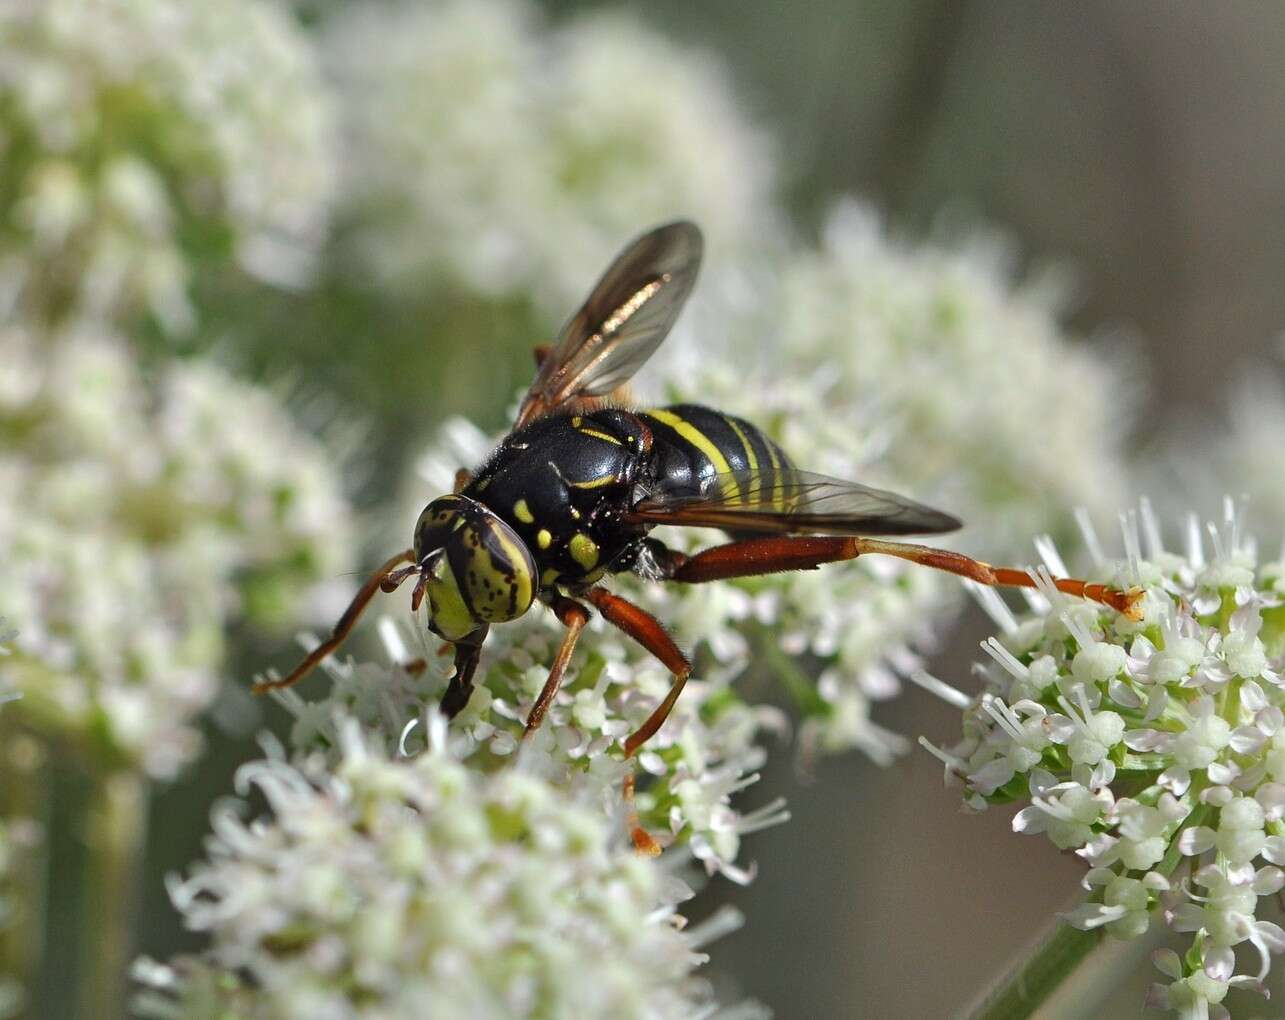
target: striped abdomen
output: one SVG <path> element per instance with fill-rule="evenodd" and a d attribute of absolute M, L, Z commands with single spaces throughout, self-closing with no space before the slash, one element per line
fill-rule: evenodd
<path fill-rule="evenodd" d="M 702 480 L 712 475 L 733 472 L 749 472 L 747 481 L 726 480 L 724 496 L 729 499 L 748 502 L 772 502 L 773 487 L 793 477 L 794 467 L 780 447 L 755 426 L 740 418 L 698 405 L 682 404 L 638 412 L 653 432 L 651 463 L 656 478 L 673 491 L 691 487 L 693 492 L 699 491 Z"/>

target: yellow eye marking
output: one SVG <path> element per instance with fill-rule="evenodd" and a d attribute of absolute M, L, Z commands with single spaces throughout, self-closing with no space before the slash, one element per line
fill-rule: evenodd
<path fill-rule="evenodd" d="M 546 529 L 540 529 L 537 535 L 537 543 L 541 549 L 548 549 L 552 542 L 552 534 Z"/>
<path fill-rule="evenodd" d="M 713 442 L 697 428 L 675 413 L 662 409 L 653 409 L 646 412 L 652 417 L 667 425 L 706 456 L 714 466 L 716 473 L 730 473 L 730 466 L 723 454 Z M 739 488 L 735 482 L 729 481 L 728 485 L 731 491 L 725 491 L 724 496 L 739 496 Z"/>
<path fill-rule="evenodd" d="M 580 429 L 583 419 L 581 416 L 573 416 L 571 419 L 571 424 L 573 428 Z"/>
<path fill-rule="evenodd" d="M 597 544 L 584 533 L 578 533 L 571 538 L 569 545 L 569 550 L 574 560 L 585 570 L 590 570 L 597 565 L 599 553 Z"/>
<path fill-rule="evenodd" d="M 522 523 L 529 524 L 534 522 L 534 517 L 525 499 L 519 499 L 514 505 L 513 510 L 515 517 Z"/>

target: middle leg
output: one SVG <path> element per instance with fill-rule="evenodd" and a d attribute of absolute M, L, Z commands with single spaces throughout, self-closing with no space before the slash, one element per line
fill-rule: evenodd
<path fill-rule="evenodd" d="M 590 589 L 586 597 L 600 612 L 606 620 L 637 641 L 665 665 L 675 677 L 670 690 L 662 702 L 639 728 L 625 740 L 623 746 L 626 758 L 632 757 L 641 745 L 657 732 L 666 720 L 683 689 L 692 669 L 691 664 L 659 622 L 650 613 L 621 597 L 597 587 Z"/>
<path fill-rule="evenodd" d="M 649 613 L 625 599 L 596 586 L 585 595 L 607 621 L 638 642 L 666 666 L 674 676 L 673 684 L 662 702 L 635 732 L 623 742 L 625 759 L 632 758 L 639 748 L 658 731 L 670 714 L 691 672 L 691 664 L 660 623 Z M 661 845 L 643 828 L 636 805 L 636 775 L 631 769 L 624 778 L 622 791 L 626 812 L 626 823 L 634 849 L 642 855 L 655 856 L 661 853 Z"/>

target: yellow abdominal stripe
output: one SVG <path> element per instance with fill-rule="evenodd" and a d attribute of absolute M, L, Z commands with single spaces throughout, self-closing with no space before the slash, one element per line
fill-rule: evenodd
<path fill-rule="evenodd" d="M 716 472 L 723 474 L 730 473 L 730 465 L 718 447 L 700 430 L 672 411 L 661 409 L 653 409 L 648 411 L 651 416 L 668 426 L 707 457 L 715 467 Z M 739 496 L 739 487 L 730 478 L 727 483 L 730 491 L 725 490 L 724 495 L 730 497 Z"/>
<path fill-rule="evenodd" d="M 752 447 L 747 437 L 735 420 L 724 414 L 723 418 L 733 431 L 741 443 L 745 455 L 749 470 L 753 476 L 757 476 L 758 462 Z M 758 493 L 753 489 L 749 492 L 744 494 L 747 499 L 752 500 Z M 759 485 L 761 486 L 761 479 Z"/>

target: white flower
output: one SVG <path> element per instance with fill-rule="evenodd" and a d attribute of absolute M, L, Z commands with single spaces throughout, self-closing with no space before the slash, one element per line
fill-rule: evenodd
<path fill-rule="evenodd" d="M 1155 806 L 1149 806 L 1131 798 L 1123 798 L 1115 803 L 1114 819 L 1120 838 L 1114 846 L 1114 854 L 1129 870 L 1146 871 L 1160 863 L 1169 847 L 1171 836 L 1175 828 L 1190 812 L 1190 805 L 1182 802 L 1166 791 L 1160 795 Z"/>
<path fill-rule="evenodd" d="M 1123 479 L 1121 407 L 1127 406 L 1109 357 L 1072 345 L 1057 323 L 1054 301 L 1038 280 L 1015 284 L 1005 249 L 981 237 L 964 246 L 910 245 L 889 237 L 872 210 L 847 200 L 830 212 L 818 251 L 792 251 L 783 267 L 774 317 L 760 342 L 782 348 L 782 368 L 764 366 L 776 376 L 813 380 L 810 400 L 821 403 L 835 430 L 859 436 L 867 458 L 902 489 L 947 506 L 969 521 L 968 546 L 990 560 L 1025 552 L 1025 537 L 1051 530 L 1069 538 L 1069 515 L 1049 509 L 1091 501 L 1090 510 L 1106 511 L 1119 505 Z M 752 370 L 762 360 L 745 358 Z"/>
<path fill-rule="evenodd" d="M 1208 436 L 1180 433 L 1171 442 L 1170 462 L 1184 466 L 1173 471 L 1190 481 L 1193 491 L 1211 493 L 1245 493 L 1247 521 L 1256 534 L 1271 535 L 1285 518 L 1285 480 L 1278 469 L 1285 456 L 1285 402 L 1278 379 L 1279 363 L 1268 367 L 1256 377 L 1248 379 L 1226 400 L 1226 409 L 1215 418 L 1228 424 L 1211 442 Z M 1192 451 L 1192 440 L 1201 439 L 1202 448 Z"/>
<path fill-rule="evenodd" d="M 10 182 L 0 214 L 0 293 L 19 291 L 27 313 L 43 323 L 146 311 L 169 330 L 186 329 L 193 322 L 187 287 L 199 267 L 188 237 L 266 279 L 298 281 L 324 235 L 333 182 L 329 114 L 316 61 L 288 14 L 273 3 L 249 0 L 16 0 L 0 9 L 0 132 L 7 140 L 5 173 Z"/>
<path fill-rule="evenodd" d="M 1076 782 L 1052 785 L 1036 794 L 1041 784 L 1034 775 L 1031 782 L 1033 795 L 1032 805 L 1022 810 L 1014 817 L 1013 828 L 1015 832 L 1034 833 L 1047 832 L 1051 841 L 1060 849 L 1072 849 L 1084 846 L 1093 835 L 1093 827 L 1111 807 L 1110 798 L 1090 791 Z"/>
<path fill-rule="evenodd" d="M 596 619 L 578 645 L 562 686 L 539 732 L 523 743 L 523 726 L 561 641 L 562 627 L 552 615 L 538 608 L 522 619 L 494 628 L 485 646 L 473 696 L 450 728 L 460 757 L 475 769 L 502 769 L 514 761 L 615 814 L 620 808 L 622 782 L 631 767 L 619 759 L 619 744 L 644 721 L 670 687 L 670 674 L 642 649 Z M 779 800 L 742 815 L 732 797 L 756 782 L 765 754 L 755 743 L 765 730 L 780 730 L 784 724 L 773 709 L 749 707 L 736 696 L 727 676 L 714 675 L 691 679 L 666 723 L 638 754 L 638 805 L 642 825 L 665 842 L 688 845 L 711 873 L 717 870 L 736 881 L 747 881 L 753 870 L 738 864 L 740 836 L 789 818 Z M 427 707 L 438 704 L 453 668 L 451 655 L 439 655 L 436 642 L 425 641 L 424 621 L 411 618 L 405 628 L 385 619 L 380 627 L 393 667 L 328 661 L 324 667 L 334 684 L 327 699 L 307 703 L 293 690 L 278 692 L 278 698 L 296 718 L 291 740 L 297 750 L 336 753 L 335 714 L 357 718 L 389 753 L 414 753 L 423 747 Z"/>
<path fill-rule="evenodd" d="M 1059 491 L 1067 503 L 1089 493 L 1106 507 L 1116 500 L 1122 477 L 1111 373 L 1107 364 L 1073 348 L 1061 334 L 1047 299 L 1013 286 L 1001 263 L 978 246 L 958 253 L 929 245 L 914 248 L 889 239 L 871 213 L 849 202 L 836 208 L 827 222 L 820 250 L 789 250 L 767 269 L 756 266 L 754 298 L 722 299 L 716 315 L 698 306 L 693 330 L 681 330 L 658 351 L 655 368 L 662 385 L 649 389 L 665 399 L 700 402 L 742 415 L 767 430 L 802 468 L 881 485 L 962 512 L 970 521 L 967 543 L 993 561 L 1011 551 L 1023 529 L 1064 531 L 1070 516 L 1049 511 Z M 821 705 L 809 706 L 804 736 L 826 750 L 854 746 L 841 727 L 854 702 L 890 696 L 921 665 L 920 656 L 957 606 L 958 582 L 927 570 L 871 560 L 737 583 L 755 594 L 772 593 L 768 619 L 783 632 L 782 647 L 791 654 L 808 653 L 835 667 L 822 672 Z M 1103 642 L 1083 650 L 1074 677 L 1092 679 L 1120 674 L 1125 666 L 1124 649 Z M 1072 379 L 1097 410 L 1086 414 L 1037 380 Z M 1008 705 L 1034 692 L 1014 690 Z M 644 371 L 638 388 L 649 390 Z"/>
<path fill-rule="evenodd" d="M 486 774 L 464 765 L 450 749 L 445 720 L 431 716 L 426 750 L 412 759 L 392 759 L 351 720 L 338 720 L 332 771 L 313 759 L 294 767 L 275 757 L 241 767 L 237 784 L 243 796 L 257 786 L 273 814 L 248 824 L 227 804 L 215 810 L 207 859 L 169 889 L 190 928 L 208 933 L 212 941 L 204 959 L 141 972 L 168 993 L 140 1004 L 153 1015 L 254 1017 L 523 1016 L 578 1015 L 660 1018 L 708 1015 L 710 990 L 693 972 L 702 961 L 700 926 L 685 934 L 675 908 L 691 891 L 661 862 L 639 857 L 593 801 L 581 799 L 521 765 Z"/>
<path fill-rule="evenodd" d="M 350 140 L 344 151 L 348 199 L 356 225 L 354 239 L 363 261 L 383 281 L 404 290 L 436 289 L 455 302 L 468 295 L 532 301 L 555 320 L 565 316 L 619 245 L 651 224 L 683 216 L 698 217 L 716 252 L 757 246 L 774 170 L 765 144 L 734 104 L 724 75 L 710 54 L 686 51 L 624 13 L 582 15 L 551 31 L 533 6 L 519 0 L 433 0 L 352 5 L 328 23 L 323 44 L 343 101 Z"/>
<path fill-rule="evenodd" d="M 83 741 L 118 764 L 136 765 L 155 778 L 169 777 L 196 752 L 199 738 L 190 723 L 217 693 L 224 624 L 239 612 L 268 623 L 309 617 L 310 585 L 346 567 L 351 532 L 335 466 L 321 445 L 302 434 L 269 395 L 202 361 L 177 362 L 161 372 L 158 393 L 149 388 L 124 345 L 112 337 L 83 332 L 45 344 L 12 327 L 3 331 L 10 385 L 0 400 L 0 548 L 5 549 L 5 569 L 0 574 L 0 613 L 24 622 L 5 667 L 25 696 L 18 711 L 35 727 Z"/>
<path fill-rule="evenodd" d="M 1284 690 L 1278 678 L 1285 659 L 1285 617 L 1271 581 L 1256 564 L 1253 543 L 1243 532 L 1236 507 L 1228 504 L 1221 527 L 1210 527 L 1213 549 L 1208 558 L 1195 522 L 1189 526 L 1186 556 L 1164 552 L 1158 523 L 1145 502 L 1140 515 L 1125 516 L 1125 560 L 1097 564 L 1094 579 L 1120 588 L 1140 583 L 1145 589 L 1141 622 L 1068 599 L 1044 583 L 1030 601 L 1034 613 L 1019 624 L 1004 610 L 996 615 L 1007 633 L 984 646 L 999 667 L 986 668 L 987 690 L 973 702 L 938 681 L 928 687 L 965 706 L 963 743 L 936 753 L 968 786 L 967 804 L 974 807 L 1010 799 L 1019 792 L 997 764 L 1017 756 L 1030 771 L 1031 802 L 1013 820 L 1017 832 L 1046 832 L 1059 848 L 1074 848 L 1090 865 L 1091 900 L 1066 916 L 1080 928 L 1106 927 L 1115 935 L 1129 938 L 1146 930 L 1148 911 L 1163 902 L 1165 920 L 1175 931 L 1196 933 L 1192 951 L 1184 958 L 1164 956 L 1157 963 L 1173 982 L 1153 988 L 1152 1003 L 1193 1015 L 1211 1015 L 1229 986 L 1261 989 L 1273 956 L 1285 950 L 1285 931 L 1256 916 L 1257 900 L 1285 887 L 1285 835 L 1279 834 L 1285 799 L 1280 779 Z M 1047 719 L 1049 744 L 1041 748 L 996 707 L 1018 694 L 1029 700 L 1028 718 Z M 1259 953 L 1257 972 L 1238 975 L 1233 948 L 1247 942 Z"/>
<path fill-rule="evenodd" d="M 1084 882 L 1086 888 L 1102 887 L 1101 902 L 1087 903 L 1062 916 L 1076 927 L 1086 930 L 1103 927 L 1115 937 L 1124 939 L 1133 938 L 1144 933 L 1149 926 L 1150 894 L 1159 889 L 1168 889 L 1168 882 L 1151 872 L 1143 880 L 1118 875 L 1105 868 L 1095 868 L 1086 875 Z"/>

